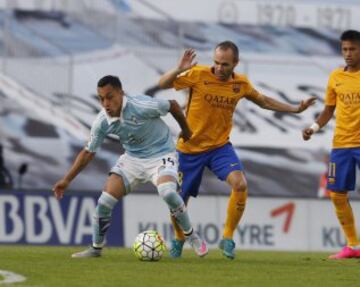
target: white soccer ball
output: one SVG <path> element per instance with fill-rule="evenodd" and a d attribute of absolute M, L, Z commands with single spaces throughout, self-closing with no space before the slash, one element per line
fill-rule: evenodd
<path fill-rule="evenodd" d="M 152 230 L 148 230 L 141 233 L 137 235 L 133 244 L 133 250 L 135 255 L 139 260 L 144 261 L 157 261 L 161 259 L 163 254 L 166 249 L 165 241 L 160 234 L 156 231 Z"/>

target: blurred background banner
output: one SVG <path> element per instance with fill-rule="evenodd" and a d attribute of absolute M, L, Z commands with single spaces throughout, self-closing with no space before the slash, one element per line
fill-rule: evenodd
<path fill-rule="evenodd" d="M 244 217 L 234 233 L 234 240 L 238 248 L 247 250 L 320 251 L 336 251 L 347 243 L 338 224 L 330 202 L 326 200 L 312 199 L 278 198 L 274 199 L 264 198 L 250 198 Z M 145 230 L 154 229 L 160 232 L 168 243 L 173 239 L 171 224 L 168 219 L 168 211 L 165 204 L 158 199 L 150 195 L 137 195 L 124 198 L 124 214 L 125 246 L 130 247 L 136 235 Z M 200 200 L 191 200 L 189 204 L 189 210 L 195 230 L 206 240 L 210 248 L 217 248 L 222 237 L 222 233 L 228 201 L 226 197 L 202 196 Z M 360 215 L 360 206 L 358 201 L 352 203 L 355 217 Z M 142 214 L 137 209 L 139 202 L 146 202 L 142 207 Z M 204 212 L 204 210 L 211 210 L 214 212 Z"/>
<path fill-rule="evenodd" d="M 309 142 L 302 141 L 301 130 L 312 123 L 322 108 L 327 79 L 331 70 L 343 64 L 339 46 L 339 36 L 344 29 L 360 28 L 360 5 L 356 0 L 333 1 L 255 0 L 222 1 L 108 0 L 99 1 L 91 0 L 66 1 L 46 0 L 0 0 L 0 186 L 8 191 L 25 190 L 27 196 L 36 191 L 50 191 L 52 186 L 65 172 L 88 139 L 90 126 L 100 108 L 96 93 L 96 84 L 100 77 L 111 73 L 119 76 L 127 93 L 132 94 L 145 93 L 156 98 L 177 99 L 184 109 L 187 101 L 186 93 L 159 89 L 157 83 L 161 74 L 175 65 L 182 51 L 189 46 L 196 49 L 199 63 L 212 65 L 213 47 L 221 41 L 230 40 L 236 43 L 240 50 L 240 63 L 236 71 L 245 74 L 260 92 L 293 105 L 310 96 L 318 97 L 317 103 L 303 114 L 283 114 L 261 109 L 244 100 L 239 103 L 234 114 L 231 141 L 244 164 L 251 197 L 272 197 L 313 199 L 327 195 L 324 181 L 334 125 L 333 120 Z M 92 163 L 71 185 L 71 190 L 92 192 L 96 197 L 102 189 L 107 174 L 123 150 L 117 138 L 108 137 Z M 219 201 L 229 193 L 229 188 L 206 170 L 199 193 L 213 196 Z M 154 188 L 150 184 L 138 187 L 135 193 L 147 193 L 160 201 Z M 175 141 L 179 132 L 178 125 L 168 115 L 164 119 L 170 127 Z M 27 198 L 13 193 L 14 199 L 19 204 Z M 359 198 L 359 184 L 351 197 Z M 43 199 L 49 205 L 53 200 L 47 194 Z M 8 217 L 10 209 L 0 215 Z M 77 244 L 72 237 L 71 243 Z"/>
<path fill-rule="evenodd" d="M 34 192 L 28 191 L 24 192 L 14 191 L 11 192 L 0 189 L 0 244 L 58 245 L 86 245 L 91 242 L 92 230 L 91 225 L 93 218 L 93 213 L 96 206 L 97 197 L 96 193 L 81 192 L 65 195 L 61 202 L 56 199 L 50 192 Z M 114 210 L 113 223 L 109 230 L 107 238 L 107 245 L 112 246 L 123 246 L 123 228 L 122 203 L 119 203 Z"/>

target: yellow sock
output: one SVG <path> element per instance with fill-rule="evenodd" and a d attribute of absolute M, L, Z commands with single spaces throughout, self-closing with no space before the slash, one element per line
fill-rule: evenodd
<path fill-rule="evenodd" d="M 334 205 L 337 217 L 340 223 L 346 238 L 348 246 L 357 246 L 359 243 L 352 209 L 348 199 L 348 194 L 346 193 L 331 192 L 330 195 L 332 201 Z"/>
<path fill-rule="evenodd" d="M 175 239 L 182 241 L 186 240 L 185 239 L 185 236 L 182 230 L 178 224 L 173 216 L 171 216 L 171 219 L 174 230 L 175 235 Z"/>
<path fill-rule="evenodd" d="M 247 197 L 247 190 L 243 192 L 237 192 L 233 190 L 230 196 L 228 204 L 227 213 L 227 218 L 226 218 L 224 230 L 223 237 L 226 238 L 232 239 L 233 237 L 234 232 L 237 227 L 240 220 L 245 209 Z"/>

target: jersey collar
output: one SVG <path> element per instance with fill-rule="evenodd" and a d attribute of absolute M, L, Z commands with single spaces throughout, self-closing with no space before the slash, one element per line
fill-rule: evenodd
<path fill-rule="evenodd" d="M 213 68 L 212 66 L 210 69 L 211 70 L 211 74 L 215 77 L 217 78 L 215 79 L 218 79 L 215 74 L 214 66 Z M 235 80 L 235 72 L 232 72 L 231 79 L 231 80 Z"/>

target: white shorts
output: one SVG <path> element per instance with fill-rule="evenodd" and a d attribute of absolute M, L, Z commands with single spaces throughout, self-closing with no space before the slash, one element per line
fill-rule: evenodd
<path fill-rule="evenodd" d="M 120 156 L 114 167 L 110 171 L 110 173 L 118 174 L 123 178 L 126 189 L 126 193 L 129 193 L 137 184 L 148 182 L 152 182 L 156 187 L 158 178 L 161 176 L 169 175 L 173 177 L 178 181 L 178 161 L 177 154 L 174 152 L 155 158 L 145 158 L 147 159 L 133 157 L 127 154 L 126 153 Z"/>

